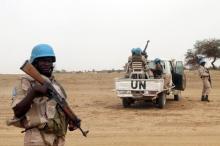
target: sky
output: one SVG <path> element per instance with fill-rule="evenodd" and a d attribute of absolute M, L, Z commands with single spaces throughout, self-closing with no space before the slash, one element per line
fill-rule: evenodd
<path fill-rule="evenodd" d="M 50 44 L 54 49 L 57 61 L 55 64 L 57 70 L 64 69 L 68 71 L 89 70 L 118 69 L 122 69 L 127 60 L 132 48 L 139 47 L 143 49 L 147 41 L 150 40 L 147 50 L 149 59 L 159 58 L 164 59 L 174 59 L 184 61 L 184 55 L 188 49 L 192 49 L 195 42 L 199 40 L 214 38 L 220 39 L 220 17 L 219 0 L 0 0 L 0 74 L 7 74 L 22 73 L 19 69 L 26 59 L 30 58 L 32 48 L 36 45 L 42 43 Z"/>

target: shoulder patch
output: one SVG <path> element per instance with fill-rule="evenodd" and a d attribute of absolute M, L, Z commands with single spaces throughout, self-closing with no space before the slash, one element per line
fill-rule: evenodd
<path fill-rule="evenodd" d="M 15 86 L 12 90 L 12 97 L 15 97 L 17 94 L 16 88 Z"/>

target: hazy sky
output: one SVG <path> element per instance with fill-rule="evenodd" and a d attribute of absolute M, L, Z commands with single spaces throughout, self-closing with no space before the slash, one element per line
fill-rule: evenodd
<path fill-rule="evenodd" d="M 186 50 L 192 48 L 196 40 L 202 40 L 208 38 L 220 38 L 220 0 L 0 0 L 0 73 L 20 73 L 19 68 L 27 58 L 29 59 L 33 46 L 39 43 L 47 43 L 53 46 L 57 59 L 56 68 L 68 70 L 89 70 L 94 69 L 98 70 L 105 69 L 121 69 L 130 54 L 130 50 L 134 47 L 139 47 L 144 48 L 147 40 L 151 40 L 147 51 L 150 59 L 157 57 L 164 59 L 169 59 L 173 58 L 183 60 Z"/>

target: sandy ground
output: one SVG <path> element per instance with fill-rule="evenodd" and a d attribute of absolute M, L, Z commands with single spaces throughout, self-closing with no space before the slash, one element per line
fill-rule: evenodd
<path fill-rule="evenodd" d="M 124 109 L 121 104 L 121 101 L 112 90 L 114 89 L 114 78 L 122 76 L 122 73 L 101 73 L 97 74 L 93 73 L 75 74 L 56 74 L 57 79 L 62 83 L 68 95 L 70 105 L 77 114 L 82 120 L 82 128 L 91 130 L 88 137 L 84 139 L 79 130 L 72 132 L 68 132 L 66 139 L 66 146 L 144 146 L 220 146 L 220 76 L 220 72 L 212 72 L 213 88 L 210 96 L 211 102 L 209 103 L 200 101 L 201 86 L 201 81 L 197 75 L 197 71 L 186 72 L 187 78 L 187 89 L 182 93 L 182 97 L 180 101 L 173 101 L 173 97 L 168 97 L 168 101 L 165 109 L 159 109 L 150 103 L 138 103 L 128 109 Z M 13 84 L 18 77 L 18 75 L 0 75 L 0 146 L 23 146 L 23 134 L 20 133 L 21 129 L 13 127 L 7 127 L 5 124 L 6 119 L 9 118 L 12 114 L 10 107 L 10 95 Z"/>

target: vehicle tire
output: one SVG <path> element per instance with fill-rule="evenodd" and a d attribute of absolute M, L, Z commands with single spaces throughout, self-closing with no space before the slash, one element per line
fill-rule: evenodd
<path fill-rule="evenodd" d="M 158 102 L 158 106 L 161 110 L 162 109 L 165 107 L 166 101 L 166 94 L 164 93 L 160 93 L 159 95 L 158 93 L 157 104 Z"/>
<path fill-rule="evenodd" d="M 181 97 L 181 91 L 177 91 L 177 94 L 174 94 L 174 101 L 179 101 Z"/>
<path fill-rule="evenodd" d="M 123 98 L 122 101 L 123 107 L 126 108 L 130 107 L 131 103 L 130 99 L 128 98 Z"/>
<path fill-rule="evenodd" d="M 180 99 L 179 95 L 174 95 L 174 101 L 179 101 L 179 97 Z"/>

